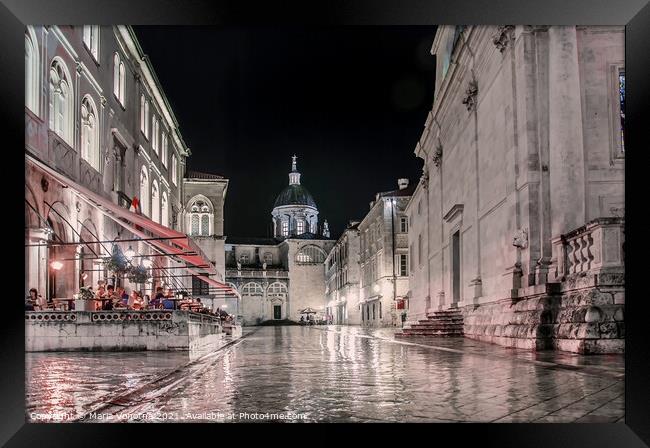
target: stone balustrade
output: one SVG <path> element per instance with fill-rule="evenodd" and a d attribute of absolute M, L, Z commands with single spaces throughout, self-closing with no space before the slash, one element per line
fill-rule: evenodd
<path fill-rule="evenodd" d="M 269 270 L 247 269 L 243 269 L 239 271 L 236 269 L 226 269 L 226 277 L 230 279 L 239 277 L 240 278 L 288 278 L 288 271 L 284 270 Z"/>
<path fill-rule="evenodd" d="M 623 245 L 624 241 L 624 218 L 599 218 L 569 233 L 552 240 L 553 265 L 550 280 L 561 281 L 568 276 L 590 273 L 596 274 L 622 272 L 624 265 Z"/>

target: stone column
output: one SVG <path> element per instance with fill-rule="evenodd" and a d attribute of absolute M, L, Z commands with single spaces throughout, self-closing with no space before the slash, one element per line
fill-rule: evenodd
<path fill-rule="evenodd" d="M 551 26 L 548 31 L 549 43 L 549 133 L 551 220 L 551 231 L 553 238 L 577 228 L 585 224 L 585 169 L 583 143 L 580 75 L 579 71 L 576 26 Z"/>

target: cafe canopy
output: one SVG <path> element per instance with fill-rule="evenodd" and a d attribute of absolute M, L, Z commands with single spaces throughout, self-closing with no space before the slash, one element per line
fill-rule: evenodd
<path fill-rule="evenodd" d="M 157 250 L 179 260 L 186 262 L 184 268 L 191 274 L 202 280 L 220 293 L 228 295 L 239 296 L 230 286 L 207 276 L 219 274 L 213 264 L 191 238 L 185 234 L 157 223 L 143 215 L 138 214 L 124 208 L 72 180 L 33 157 L 26 155 L 27 162 L 39 169 L 53 178 L 66 188 L 70 188 L 81 198 L 95 207 L 105 215 L 119 224 L 133 234 L 141 238 L 143 242 Z"/>

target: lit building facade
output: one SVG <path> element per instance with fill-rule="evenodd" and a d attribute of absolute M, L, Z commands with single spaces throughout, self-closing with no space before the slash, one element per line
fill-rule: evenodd
<path fill-rule="evenodd" d="M 271 214 L 274 228 L 274 238 L 249 238 L 225 237 L 225 252 L 226 282 L 242 296 L 239 305 L 232 300 L 225 305 L 230 309 L 237 306 L 244 325 L 256 325 L 268 320 L 300 320 L 300 310 L 310 308 L 325 316 L 325 284 L 324 261 L 334 243 L 329 236 L 329 229 L 326 220 L 319 232 L 317 206 L 310 193 L 300 183 L 300 174 L 297 170 L 296 155 L 292 159 L 292 169 L 289 175 L 289 185 L 277 197 Z"/>
<path fill-rule="evenodd" d="M 360 247 L 359 228 L 359 221 L 351 221 L 329 253 L 325 261 L 325 277 L 326 287 L 325 291 L 327 304 L 326 313 L 332 317 L 332 322 L 339 325 L 348 324 L 357 325 L 361 324 L 361 309 L 359 301 L 359 281 L 360 277 L 359 260 Z"/>
<path fill-rule="evenodd" d="M 623 27 L 589 26 L 439 26 L 432 49 L 437 59 L 434 103 L 414 153 L 424 161 L 423 176 L 406 211 L 410 221 L 409 244 L 412 249 L 409 321 L 425 318 L 430 311 L 459 307 L 463 314 L 465 336 L 521 348 L 551 348 L 587 353 L 622 351 L 624 339 L 623 227 L 624 223 L 624 100 L 625 80 Z"/>
<path fill-rule="evenodd" d="M 86 188 L 109 203 L 137 212 L 164 228 L 186 232 L 187 201 L 184 192 L 185 163 L 190 151 L 180 132 L 178 123 L 151 65 L 139 45 L 133 30 L 127 26 L 28 26 L 25 33 L 25 143 L 26 147 L 25 184 L 26 263 L 25 290 L 36 288 L 45 298 L 70 298 L 83 286 L 96 287 L 99 281 L 115 282 L 150 294 L 159 285 L 190 290 L 191 280 L 174 270 L 180 264 L 167 257 L 157 255 L 116 219 L 112 219 L 95 203 L 85 200 L 49 169 L 56 171 L 73 184 Z M 125 278 L 111 279 L 102 262 L 116 247 L 128 254 L 129 248 L 137 256 L 132 260 L 151 269 L 151 280 L 145 284 L 132 284 Z M 222 199 L 213 204 L 212 235 L 222 235 L 221 218 L 226 181 L 222 180 L 214 193 Z M 195 179 L 188 179 L 188 190 L 197 195 Z M 211 198 L 211 186 L 203 193 Z M 114 244 L 113 240 L 131 240 Z"/>
<path fill-rule="evenodd" d="M 408 179 L 399 179 L 397 190 L 387 192 L 377 193 L 375 200 L 371 202 L 369 212 L 359 224 L 360 244 L 359 266 L 360 274 L 359 311 L 361 315 L 361 324 L 365 326 L 401 326 L 403 306 L 407 297 L 409 285 L 408 268 L 409 261 L 408 236 L 408 221 L 404 211 L 414 189 L 409 183 Z"/>

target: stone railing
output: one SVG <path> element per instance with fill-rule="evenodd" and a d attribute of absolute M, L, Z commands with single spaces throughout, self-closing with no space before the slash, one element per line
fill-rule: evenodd
<path fill-rule="evenodd" d="M 624 267 L 623 245 L 624 241 L 624 218 L 599 218 L 569 233 L 556 238 L 552 241 L 553 265 L 550 278 L 561 281 L 563 277 L 584 273 L 622 272 Z"/>
<path fill-rule="evenodd" d="M 284 270 L 258 270 L 242 269 L 240 272 L 236 269 L 226 269 L 226 277 L 230 278 L 234 278 L 238 277 L 243 278 L 288 278 L 288 271 Z"/>

